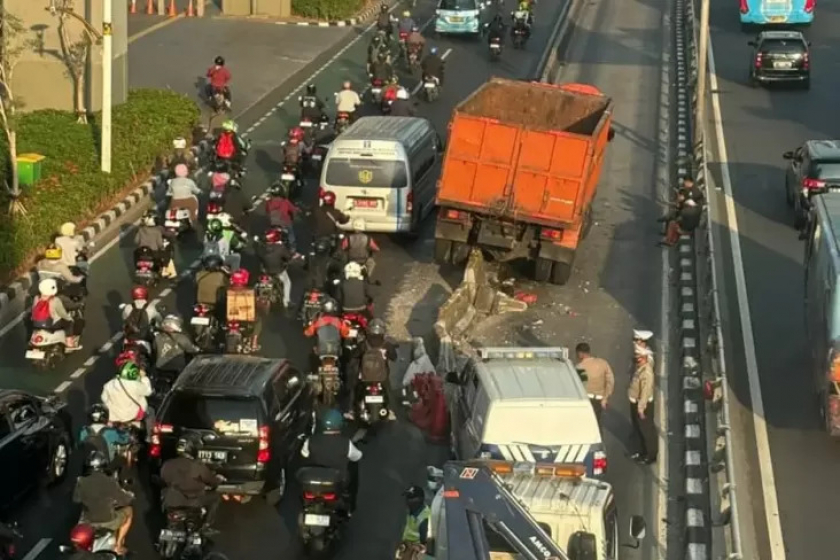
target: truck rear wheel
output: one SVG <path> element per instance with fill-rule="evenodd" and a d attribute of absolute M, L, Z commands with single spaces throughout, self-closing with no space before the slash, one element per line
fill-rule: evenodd
<path fill-rule="evenodd" d="M 572 269 L 571 263 L 561 262 L 553 262 L 553 266 L 551 276 L 551 283 L 558 285 L 565 285 L 568 281 L 571 275 Z"/>
<path fill-rule="evenodd" d="M 552 274 L 552 267 L 554 263 L 552 260 L 538 257 L 535 262 L 535 270 L 534 275 L 535 281 L 543 283 L 548 282 Z"/>
<path fill-rule="evenodd" d="M 446 264 L 450 263 L 453 243 L 451 241 L 443 239 L 435 239 L 434 252 L 434 256 L 436 261 L 441 264 Z"/>
<path fill-rule="evenodd" d="M 467 243 L 461 242 L 452 242 L 451 257 L 451 262 L 456 265 L 467 261 L 470 255 L 471 248 Z"/>

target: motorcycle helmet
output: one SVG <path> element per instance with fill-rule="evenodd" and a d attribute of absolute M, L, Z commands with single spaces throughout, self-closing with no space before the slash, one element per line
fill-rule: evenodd
<path fill-rule="evenodd" d="M 321 238 L 316 240 L 314 244 L 314 250 L 316 254 L 321 255 L 325 255 L 329 254 L 332 249 L 332 246 L 328 238 Z"/>
<path fill-rule="evenodd" d="M 425 505 L 425 492 L 422 487 L 415 485 L 407 489 L 403 494 L 406 500 L 406 503 L 409 509 L 413 511 Z"/>
<path fill-rule="evenodd" d="M 380 6 L 380 12 L 382 13 L 386 13 L 389 11 L 389 7 L 386 5 L 384 4 Z"/>
<path fill-rule="evenodd" d="M 384 336 L 386 332 L 386 326 L 383 320 L 377 318 L 371 321 L 366 332 L 370 335 Z"/>
<path fill-rule="evenodd" d="M 430 52 L 431 55 L 436 55 L 438 52 L 438 48 L 433 46 L 434 47 L 431 47 L 429 52 Z"/>
<path fill-rule="evenodd" d="M 48 260 L 60 260 L 62 257 L 62 250 L 60 247 L 53 245 L 46 249 L 45 254 L 45 258 Z"/>
<path fill-rule="evenodd" d="M 200 445 L 200 438 L 195 434 L 184 434 L 177 440 L 176 451 L 178 455 L 187 457 L 193 459 L 197 458 L 197 452 Z"/>
<path fill-rule="evenodd" d="M 161 327 L 164 331 L 169 332 L 174 332 L 178 333 L 183 331 L 183 322 L 180 316 L 174 314 L 170 314 L 165 317 L 161 323 Z"/>
<path fill-rule="evenodd" d="M 189 174 L 188 167 L 184 164 L 179 164 L 175 166 L 175 174 L 177 178 L 186 178 Z"/>
<path fill-rule="evenodd" d="M 76 225 L 71 222 L 66 222 L 60 226 L 59 232 L 61 236 L 72 237 L 76 236 Z"/>
<path fill-rule="evenodd" d="M 247 287 L 249 280 L 249 272 L 245 269 L 239 269 L 232 273 L 230 280 L 230 287 Z"/>
<path fill-rule="evenodd" d="M 108 409 L 104 405 L 100 403 L 96 403 L 90 407 L 88 414 L 88 418 L 91 424 L 104 424 L 108 423 L 109 417 L 109 413 Z"/>
<path fill-rule="evenodd" d="M 373 45 L 378 46 L 383 42 L 383 37 L 379 34 L 375 34 L 372 39 L 372 43 Z"/>
<path fill-rule="evenodd" d="M 324 205 L 331 207 L 334 207 L 336 201 L 336 197 L 334 193 L 330 191 L 326 191 L 322 198 Z"/>
<path fill-rule="evenodd" d="M 173 149 L 178 150 L 183 150 L 187 148 L 187 143 L 186 139 L 182 137 L 179 137 L 173 140 Z"/>
<path fill-rule="evenodd" d="M 306 86 L 306 91 L 307 95 L 311 96 L 315 96 L 317 93 L 317 88 L 315 84 L 311 83 Z"/>
<path fill-rule="evenodd" d="M 123 364 L 118 373 L 118 376 L 122 379 L 132 381 L 136 381 L 140 376 L 140 369 L 138 365 L 132 361 L 133 362 L 127 362 Z"/>
<path fill-rule="evenodd" d="M 350 262 L 345 265 L 344 270 L 344 274 L 346 279 L 354 279 L 363 280 L 363 271 L 361 265 L 355 262 Z"/>
<path fill-rule="evenodd" d="M 276 228 L 272 228 L 267 230 L 264 236 L 264 239 L 267 244 L 282 244 L 283 240 L 283 233 L 281 229 Z"/>
<path fill-rule="evenodd" d="M 213 188 L 217 188 L 224 187 L 227 183 L 231 181 L 231 175 L 225 172 L 217 172 L 213 174 L 211 181 Z"/>
<path fill-rule="evenodd" d="M 218 219 L 214 219 L 209 221 L 207 225 L 207 233 L 214 235 L 221 235 L 223 228 L 222 222 Z"/>
<path fill-rule="evenodd" d="M 92 451 L 86 458 L 84 466 L 88 472 L 95 472 L 103 470 L 108 466 L 108 459 L 101 451 Z"/>
<path fill-rule="evenodd" d="M 157 225 L 157 221 L 158 217 L 156 211 L 150 210 L 144 215 L 143 222 L 144 226 L 153 227 Z"/>
<path fill-rule="evenodd" d="M 329 315 L 334 315 L 338 312 L 338 307 L 335 301 L 331 298 L 327 298 L 322 305 L 322 313 Z"/>
<path fill-rule="evenodd" d="M 131 296 L 132 300 L 136 302 L 137 301 L 148 301 L 148 294 L 149 296 L 148 289 L 144 286 L 137 286 L 132 289 Z"/>
<path fill-rule="evenodd" d="M 222 125 L 222 129 L 225 131 L 234 132 L 234 133 L 238 131 L 238 125 L 232 120 L 226 120 Z"/>
<path fill-rule="evenodd" d="M 221 269 L 223 265 L 223 260 L 220 255 L 216 254 L 208 254 L 203 257 L 202 262 L 205 269 L 212 271 L 217 271 Z"/>
<path fill-rule="evenodd" d="M 225 64 L 225 59 L 221 56 L 217 56 L 214 60 L 214 64 L 218 66 L 224 66 Z"/>
<path fill-rule="evenodd" d="M 70 541 L 77 549 L 91 552 L 95 541 L 95 529 L 89 524 L 82 523 L 77 525 L 72 529 L 71 529 L 69 537 Z"/>
<path fill-rule="evenodd" d="M 295 141 L 299 141 L 303 139 L 305 135 L 304 130 L 300 127 L 294 127 L 289 130 L 288 136 L 289 134 L 289 139 Z"/>
<path fill-rule="evenodd" d="M 411 16 L 411 15 L 410 11 L 406 10 L 404 12 L 403 10 L 402 17 L 405 18 L 410 18 Z"/>
<path fill-rule="evenodd" d="M 58 286 L 56 280 L 51 278 L 47 278 L 40 281 L 38 286 L 39 294 L 43 297 L 52 297 L 58 294 Z"/>
<path fill-rule="evenodd" d="M 286 198 L 287 192 L 287 187 L 283 182 L 278 180 L 271 184 L 269 188 L 269 194 L 274 197 L 279 197 Z"/>
<path fill-rule="evenodd" d="M 117 369 L 121 369 L 125 364 L 130 363 L 134 363 L 136 364 L 139 358 L 137 351 L 133 349 L 129 349 L 123 351 L 118 354 L 115 360 L 115 365 Z"/>
<path fill-rule="evenodd" d="M 340 411 L 333 409 L 328 409 L 321 412 L 318 417 L 318 427 L 321 432 L 340 432 L 343 426 L 344 422 L 343 416 Z"/>

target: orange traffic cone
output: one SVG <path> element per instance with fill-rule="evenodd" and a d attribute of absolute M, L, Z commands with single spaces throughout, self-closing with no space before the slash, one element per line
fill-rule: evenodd
<path fill-rule="evenodd" d="M 135 14 L 137 13 L 136 0 L 131 0 L 130 4 L 130 8 L 129 13 L 131 14 Z"/>
<path fill-rule="evenodd" d="M 187 18 L 188 17 L 193 17 L 196 15 L 194 11 L 193 4 L 193 0 L 188 0 L 188 5 L 186 13 Z"/>
<path fill-rule="evenodd" d="M 154 1 L 156 0 L 147 0 L 147 4 L 146 13 L 148 15 L 153 15 L 155 14 L 155 10 Z"/>
<path fill-rule="evenodd" d="M 170 2 L 167 15 L 170 17 L 175 17 L 178 15 L 175 3 L 175 0 L 170 0 Z"/>

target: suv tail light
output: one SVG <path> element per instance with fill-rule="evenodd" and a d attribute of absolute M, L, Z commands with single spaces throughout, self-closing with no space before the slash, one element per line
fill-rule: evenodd
<path fill-rule="evenodd" d="M 601 451 L 596 451 L 593 456 L 593 475 L 600 475 L 604 474 L 607 468 L 607 458 L 605 452 Z"/>
<path fill-rule="evenodd" d="M 257 458 L 257 462 L 261 464 L 268 463 L 270 459 L 269 438 L 269 426 L 263 426 L 259 428 L 259 444 Z"/>
<path fill-rule="evenodd" d="M 320 495 L 310 492 L 304 492 L 304 499 L 308 501 L 312 501 L 316 499 L 320 499 L 327 502 L 335 501 L 337 496 L 335 493 L 325 493 Z"/>
<path fill-rule="evenodd" d="M 810 61 L 809 52 L 804 52 L 802 58 L 802 68 L 806 70 L 808 70 L 810 66 Z"/>
<path fill-rule="evenodd" d="M 410 191 L 407 195 L 407 212 L 412 212 L 413 210 L 413 193 L 414 192 Z"/>
<path fill-rule="evenodd" d="M 741 14 L 745 14 L 749 12 L 749 9 L 748 0 L 740 0 L 740 12 Z"/>
<path fill-rule="evenodd" d="M 756 68 L 760 68 L 762 65 L 763 58 L 763 54 L 761 53 L 757 53 L 755 57 L 755 61 L 754 64 Z"/>
<path fill-rule="evenodd" d="M 805 3 L 804 7 L 804 11 L 807 13 L 812 13 L 814 10 L 816 2 L 816 0 L 806 0 Z M 743 3 L 747 0 L 742 0 Z"/>
<path fill-rule="evenodd" d="M 172 425 L 156 423 L 153 429 L 153 432 L 151 438 L 151 445 L 149 451 L 150 457 L 161 457 L 161 435 L 163 434 L 172 433 L 174 429 Z"/>
<path fill-rule="evenodd" d="M 802 182 L 803 189 L 809 189 L 807 190 L 824 188 L 826 184 L 825 181 L 814 179 L 809 178 L 805 178 Z"/>

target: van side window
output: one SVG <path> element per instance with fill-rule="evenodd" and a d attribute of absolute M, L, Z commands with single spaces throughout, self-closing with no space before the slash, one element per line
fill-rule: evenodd
<path fill-rule="evenodd" d="M 412 178 L 413 184 L 417 184 L 431 169 L 435 161 L 435 154 L 434 143 L 431 141 L 427 141 L 424 145 L 420 153 L 417 155 Z"/>

